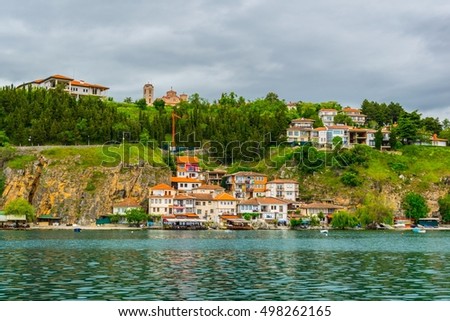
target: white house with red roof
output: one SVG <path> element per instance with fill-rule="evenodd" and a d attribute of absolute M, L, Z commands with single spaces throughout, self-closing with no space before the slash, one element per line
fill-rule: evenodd
<path fill-rule="evenodd" d="M 176 190 L 170 186 L 166 184 L 159 184 L 149 189 L 148 212 L 150 214 L 167 215 L 172 214 L 172 210 L 174 202 L 174 199 L 176 195 Z"/>
<path fill-rule="evenodd" d="M 109 88 L 105 86 L 97 84 L 88 83 L 83 80 L 76 80 L 70 77 L 65 76 L 56 74 L 43 79 L 38 79 L 18 86 L 18 88 L 25 88 L 29 86 L 36 88 L 54 89 L 61 85 L 68 93 L 77 98 L 77 99 L 82 96 L 95 96 L 103 98 L 106 98 L 106 92 Z"/>
<path fill-rule="evenodd" d="M 319 118 L 322 120 L 324 126 L 329 126 L 334 125 L 334 118 L 338 113 L 339 112 L 335 109 L 320 109 L 318 113 Z"/>
<path fill-rule="evenodd" d="M 299 119 L 295 119 L 291 121 L 291 125 L 287 130 L 287 142 L 307 142 L 311 141 L 311 132 L 313 131 L 313 127 L 314 119 L 300 118 Z"/>
<path fill-rule="evenodd" d="M 176 176 L 179 177 L 193 178 L 198 179 L 200 175 L 201 170 L 199 164 L 199 159 L 195 156 L 179 156 L 176 158 L 177 172 Z"/>
<path fill-rule="evenodd" d="M 267 220 L 287 221 L 287 217 L 288 207 L 289 202 L 278 198 L 270 197 L 264 197 L 262 198 L 254 198 L 242 201 L 238 205 L 238 214 L 253 213 L 259 213 L 259 218 Z"/>
<path fill-rule="evenodd" d="M 280 198 L 286 200 L 294 201 L 295 202 L 298 197 L 299 193 L 299 184 L 296 180 L 282 179 L 274 179 L 276 180 L 269 181 L 266 185 L 266 197 L 273 197 Z"/>

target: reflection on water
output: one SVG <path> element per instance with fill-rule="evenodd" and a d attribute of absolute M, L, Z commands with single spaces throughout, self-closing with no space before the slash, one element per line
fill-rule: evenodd
<path fill-rule="evenodd" d="M 450 300 L 450 232 L 437 231 L 419 235 L 408 232 L 351 232 L 331 231 L 327 238 L 316 231 L 244 231 L 238 232 L 210 231 L 85 231 L 78 233 L 67 231 L 0 231 L 0 300 Z"/>

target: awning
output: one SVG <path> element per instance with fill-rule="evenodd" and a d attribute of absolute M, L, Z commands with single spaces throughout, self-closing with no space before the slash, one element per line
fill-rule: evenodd
<path fill-rule="evenodd" d="M 37 218 L 37 219 L 41 219 L 54 220 L 59 220 L 62 218 L 60 217 L 55 217 L 51 215 L 42 215 L 38 217 Z"/>

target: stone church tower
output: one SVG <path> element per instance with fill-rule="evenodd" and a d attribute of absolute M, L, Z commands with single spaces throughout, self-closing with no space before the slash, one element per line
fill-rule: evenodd
<path fill-rule="evenodd" d="M 154 87 L 152 84 L 148 83 L 144 85 L 143 90 L 143 95 L 146 101 L 147 105 L 152 105 L 154 100 Z"/>

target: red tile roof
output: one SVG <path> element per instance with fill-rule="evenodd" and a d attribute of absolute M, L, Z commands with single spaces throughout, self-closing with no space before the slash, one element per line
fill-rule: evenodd
<path fill-rule="evenodd" d="M 114 207 L 140 207 L 140 205 L 136 199 L 131 198 L 127 198 L 119 202 L 114 203 L 113 206 Z"/>
<path fill-rule="evenodd" d="M 199 159 L 195 156 L 178 156 L 176 159 L 176 163 L 179 164 L 187 164 L 185 163 L 193 164 L 197 164 L 199 163 Z"/>
<path fill-rule="evenodd" d="M 171 177 L 171 182 L 180 183 L 201 183 L 201 181 L 197 179 L 190 178 L 184 177 Z"/>
<path fill-rule="evenodd" d="M 161 184 L 155 185 L 156 186 L 149 188 L 152 190 L 175 190 L 170 186 L 166 184 L 162 183 Z"/>
<path fill-rule="evenodd" d="M 227 193 L 221 193 L 221 194 L 215 197 L 214 200 L 221 201 L 235 201 L 238 200 L 231 195 Z"/>

